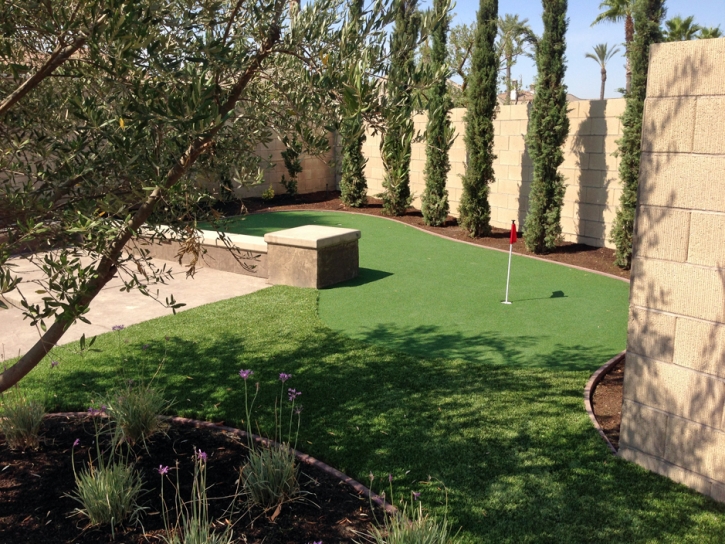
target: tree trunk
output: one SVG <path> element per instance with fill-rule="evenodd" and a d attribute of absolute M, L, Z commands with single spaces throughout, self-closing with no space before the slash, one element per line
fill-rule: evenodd
<path fill-rule="evenodd" d="M 607 76 L 606 68 L 602 67 L 601 72 L 601 85 L 600 96 L 600 100 L 604 100 L 605 92 L 605 87 Z"/>

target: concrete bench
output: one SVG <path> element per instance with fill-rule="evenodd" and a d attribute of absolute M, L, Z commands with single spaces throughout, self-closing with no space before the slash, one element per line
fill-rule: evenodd
<path fill-rule="evenodd" d="M 267 279 L 268 283 L 304 287 L 321 288 L 357 277 L 359 270 L 358 241 L 361 235 L 359 230 L 322 226 L 308 225 L 267 234 L 263 237 L 235 234 L 226 234 L 229 246 L 222 240 L 217 232 L 201 230 L 203 258 L 203 265 L 215 269 Z M 175 261 L 181 244 L 173 239 L 150 242 L 140 238 L 137 242 L 138 246 L 148 251 L 150 257 Z M 188 264 L 192 257 L 186 254 L 181 263 Z"/>
<path fill-rule="evenodd" d="M 268 248 L 267 258 L 269 274 L 268 279 L 269 283 L 304 287 L 321 288 L 357 277 L 359 272 L 359 262 L 358 241 L 362 234 L 359 230 L 322 226 L 308 225 L 266 234 L 264 238 Z"/>

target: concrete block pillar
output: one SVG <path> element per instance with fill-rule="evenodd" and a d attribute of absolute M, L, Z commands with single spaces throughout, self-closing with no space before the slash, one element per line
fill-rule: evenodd
<path fill-rule="evenodd" d="M 647 97 L 644 109 L 642 155 L 631 284 L 630 309 L 620 448 L 620 456 L 725 502 L 725 40 L 700 40 L 656 45 L 651 48 Z"/>

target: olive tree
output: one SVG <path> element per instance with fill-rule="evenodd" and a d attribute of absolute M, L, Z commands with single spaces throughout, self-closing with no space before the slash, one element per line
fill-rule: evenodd
<path fill-rule="evenodd" d="M 373 4 L 354 28 L 342 18 L 342 0 L 312 0 L 290 16 L 287 0 L 234 1 L 74 0 L 62 3 L 9 0 L 1 4 L 0 86 L 0 295 L 18 287 L 21 277 L 9 257 L 24 248 L 47 249 L 35 262 L 43 275 L 32 288 L 45 291 L 41 304 L 24 303 L 24 314 L 43 331 L 37 343 L 0 374 L 0 392 L 13 385 L 37 365 L 74 322 L 83 320 L 93 299 L 115 275 L 129 288 L 151 295 L 150 284 L 165 280 L 169 271 L 156 268 L 143 251 L 129 251 L 141 234 L 154 240 L 171 234 L 179 238 L 186 251 L 198 256 L 195 221 L 208 217 L 199 203 L 203 196 L 195 180 L 210 169 L 225 169 L 236 184 L 254 181 L 261 162 L 254 150 L 277 135 L 294 135 L 307 153 L 323 153 L 328 147 L 328 129 L 340 115 L 355 115 L 363 109 L 372 112 L 381 93 L 375 84 L 359 86 L 351 75 L 361 65 L 372 73 L 385 72 L 384 28 L 390 22 L 388 5 L 383 1 Z M 179 304 L 172 299 L 163 302 L 175 309 Z"/>

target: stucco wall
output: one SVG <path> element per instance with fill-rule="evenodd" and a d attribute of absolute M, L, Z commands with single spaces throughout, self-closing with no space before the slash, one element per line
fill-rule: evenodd
<path fill-rule="evenodd" d="M 621 456 L 725 502 L 725 39 L 655 45 L 651 51 L 649 77 L 643 125 L 642 162 L 636 224 L 620 449 Z"/>
<path fill-rule="evenodd" d="M 600 101 L 576 101 L 569 104 L 570 135 L 565 145 L 565 161 L 561 168 L 567 188 L 562 215 L 562 227 L 565 240 L 584 243 L 595 246 L 613 247 L 609 240 L 609 234 L 621 193 L 621 186 L 618 179 L 619 160 L 612 155 L 616 150 L 616 140 L 621 137 L 621 123 L 619 119 L 624 110 L 625 101 L 621 99 Z M 494 166 L 496 182 L 491 186 L 492 226 L 508 228 L 512 219 L 523 225 L 528 205 L 528 198 L 533 172 L 524 137 L 527 131 L 529 110 L 527 105 L 501 106 L 496 118 L 494 150 L 497 156 Z M 450 152 L 451 168 L 447 182 L 452 216 L 457 216 L 462 190 L 461 175 L 465 173 L 466 153 L 463 135 L 465 131 L 465 109 L 453 109 L 451 118 L 457 137 Z M 370 196 L 381 192 L 384 172 L 379 150 L 380 138 L 369 135 L 363 150 L 368 162 L 366 172 Z M 420 209 L 420 197 L 425 187 L 424 169 L 426 157 L 424 141 L 413 145 L 411 167 L 411 191 L 417 196 L 412 205 Z M 425 129 L 426 115 L 418 115 L 415 119 L 415 127 L 422 133 Z"/>

